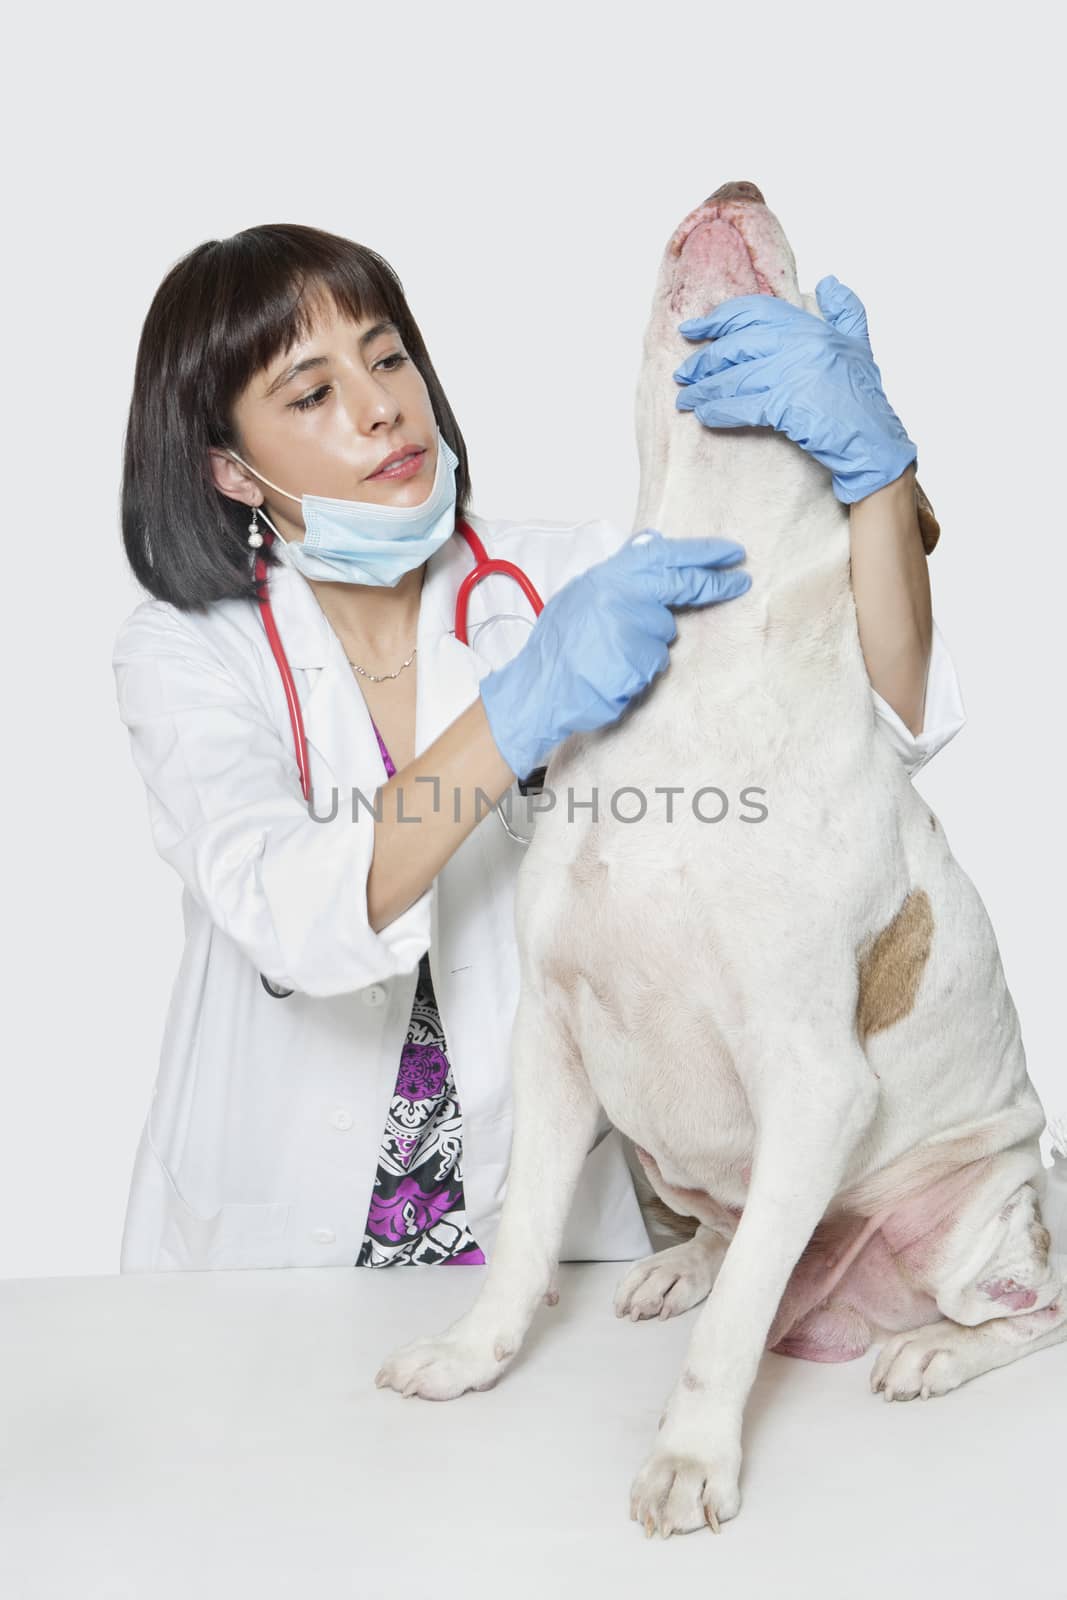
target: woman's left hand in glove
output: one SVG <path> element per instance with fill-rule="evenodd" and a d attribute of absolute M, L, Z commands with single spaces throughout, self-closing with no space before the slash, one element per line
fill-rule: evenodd
<path fill-rule="evenodd" d="M 781 298 L 759 294 L 732 297 L 707 316 L 681 322 L 678 329 L 687 339 L 715 341 L 694 354 L 673 375 L 684 386 L 676 401 L 678 410 L 691 410 L 709 427 L 770 426 L 782 432 L 830 470 L 835 494 L 842 503 L 853 504 L 895 480 L 917 457 L 917 449 L 885 397 L 869 341 L 865 308 L 859 298 L 832 274 L 819 280 L 814 291 L 825 321 Z"/>

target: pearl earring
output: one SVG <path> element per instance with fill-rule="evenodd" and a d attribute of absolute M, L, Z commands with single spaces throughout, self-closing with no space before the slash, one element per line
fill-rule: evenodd
<path fill-rule="evenodd" d="M 248 527 L 248 533 L 247 542 L 250 547 L 259 548 L 263 543 L 263 536 L 258 527 L 258 506 L 253 506 L 252 519 Z"/>

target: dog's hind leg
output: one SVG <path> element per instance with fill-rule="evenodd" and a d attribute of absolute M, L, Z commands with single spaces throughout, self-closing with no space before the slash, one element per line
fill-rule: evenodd
<path fill-rule="evenodd" d="M 664 1249 L 635 1263 L 621 1279 L 615 1293 L 614 1307 L 617 1317 L 628 1317 L 633 1321 L 657 1317 L 662 1320 L 683 1313 L 707 1297 L 720 1267 L 727 1241 L 706 1225 L 700 1224 L 691 1239 Z"/>
<path fill-rule="evenodd" d="M 1067 1292 L 1049 1257 L 1050 1235 L 1041 1220 L 1039 1200 L 1031 1182 L 1022 1182 L 1004 1199 L 1005 1184 L 1027 1157 L 1016 1149 L 992 1159 L 989 1173 L 977 1195 L 970 1199 L 951 1228 L 942 1231 L 933 1249 L 922 1238 L 897 1256 L 902 1266 L 934 1296 L 943 1319 L 895 1335 L 884 1344 L 871 1371 L 871 1389 L 891 1401 L 944 1394 L 976 1376 L 1067 1339 Z"/>
<path fill-rule="evenodd" d="M 539 1305 L 554 1294 L 553 1283 L 567 1219 L 582 1169 L 596 1135 L 600 1106 L 565 1020 L 523 982 L 510 1041 L 513 1082 L 513 1139 L 500 1227 L 478 1297 L 470 1310 L 437 1337 L 419 1338 L 388 1356 L 375 1380 L 378 1386 L 430 1399 L 451 1399 L 468 1390 L 490 1389 L 517 1354 Z"/>
<path fill-rule="evenodd" d="M 636 1167 L 635 1186 L 646 1222 L 654 1220 L 677 1241 L 634 1263 L 621 1278 L 614 1294 L 615 1315 L 636 1321 L 680 1315 L 707 1297 L 740 1213 L 719 1207 L 708 1193 L 677 1189 L 665 1183 L 655 1159 L 638 1145 L 632 1145 Z M 716 1224 L 714 1213 L 721 1210 L 721 1221 Z"/>
<path fill-rule="evenodd" d="M 1040 1311 L 1009 1317 L 999 1317 L 970 1328 L 945 1319 L 893 1337 L 883 1346 L 871 1372 L 871 1389 L 889 1401 L 931 1397 L 947 1393 L 970 1379 L 1067 1339 L 1067 1299 L 1061 1282 L 1055 1301 Z"/>

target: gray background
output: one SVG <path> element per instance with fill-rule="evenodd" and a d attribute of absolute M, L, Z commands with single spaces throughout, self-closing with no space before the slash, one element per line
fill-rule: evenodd
<path fill-rule="evenodd" d="M 121 444 L 137 339 L 151 296 L 171 264 L 198 242 L 265 221 L 301 221 L 346 234 L 378 249 L 397 268 L 471 449 L 475 510 L 490 517 L 611 518 L 629 528 L 638 484 L 631 404 L 659 253 L 682 215 L 725 179 L 753 179 L 789 234 L 805 290 L 832 271 L 864 299 L 887 395 L 920 448 L 919 471 L 944 528 L 930 567 L 936 616 L 959 668 L 969 725 L 917 780 L 990 910 L 1023 1026 L 1033 1078 L 1050 1114 L 1067 1114 L 1059 999 L 1063 991 L 1061 796 L 1064 533 L 1058 475 L 1063 357 L 1053 42 L 1036 5 L 956 15 L 924 5 L 738 8 L 643 3 L 624 14 L 614 6 L 383 5 L 40 9 L 12 35 L 2 119 L 13 170 L 6 215 L 2 642 L 6 691 L 3 1114 L 0 1118 L 0 1277 L 115 1272 L 130 1166 L 154 1081 L 163 1021 L 181 946 L 180 881 L 151 848 L 144 795 L 116 709 L 109 653 L 117 626 L 141 597 L 126 567 L 116 523 Z"/>

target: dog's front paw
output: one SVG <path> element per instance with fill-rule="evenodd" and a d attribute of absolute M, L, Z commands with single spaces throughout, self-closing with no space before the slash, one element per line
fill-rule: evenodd
<path fill-rule="evenodd" d="M 982 1339 L 979 1330 L 961 1326 L 948 1318 L 891 1336 L 883 1346 L 872 1368 L 870 1382 L 873 1394 L 881 1392 L 886 1401 L 926 1398 L 945 1394 L 985 1369 L 989 1362 L 982 1362 L 978 1347 Z"/>
<path fill-rule="evenodd" d="M 486 1337 L 450 1332 L 439 1336 L 417 1339 L 397 1349 L 383 1363 L 374 1380 L 378 1388 L 390 1387 L 405 1397 L 417 1396 L 433 1400 L 454 1399 L 468 1390 L 484 1390 L 492 1387 L 510 1364 L 518 1346 L 518 1340 L 497 1336 Z"/>
<path fill-rule="evenodd" d="M 721 1251 L 709 1247 L 703 1235 L 696 1235 L 693 1239 L 669 1248 L 634 1264 L 619 1282 L 614 1299 L 615 1314 L 619 1317 L 628 1316 L 634 1321 L 657 1317 L 664 1319 L 683 1313 L 707 1297 L 713 1284 Z"/>
<path fill-rule="evenodd" d="M 737 1515 L 741 1503 L 739 1490 L 740 1456 L 734 1453 L 713 1454 L 698 1446 L 684 1450 L 660 1447 L 655 1450 L 634 1481 L 631 1493 L 630 1518 L 642 1523 L 648 1536 L 658 1531 L 662 1538 L 677 1532 L 689 1532 L 708 1526 L 717 1534 L 721 1524 Z"/>

